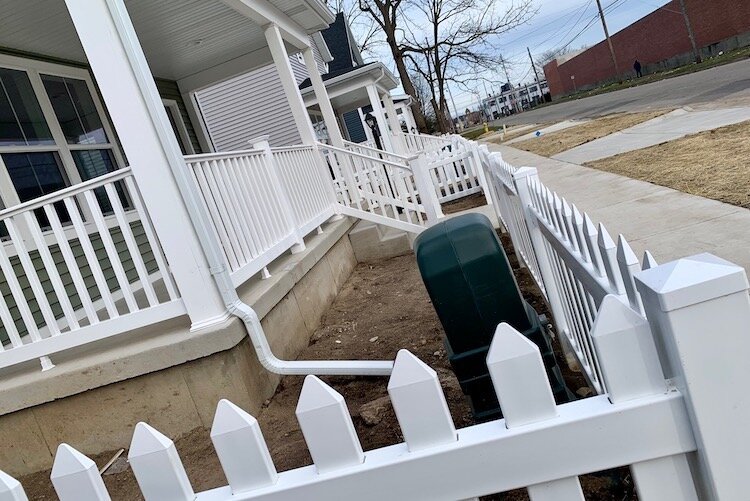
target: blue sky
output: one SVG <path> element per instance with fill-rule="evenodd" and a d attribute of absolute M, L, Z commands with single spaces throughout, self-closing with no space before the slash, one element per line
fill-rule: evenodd
<path fill-rule="evenodd" d="M 499 41 L 500 49 L 507 60 L 511 63 L 508 68 L 511 79 L 515 84 L 533 81 L 534 77 L 525 47 L 530 47 L 533 56 L 539 55 L 550 49 L 558 48 L 567 44 L 572 49 L 593 45 L 604 39 L 604 33 L 598 17 L 595 0 L 535 0 L 538 12 L 528 23 L 503 36 Z M 666 4 L 669 0 L 601 0 L 610 33 L 613 34 L 652 11 Z M 476 95 L 453 88 L 452 90 L 457 109 L 462 110 L 468 106 L 476 108 Z M 495 76 L 499 85 L 506 80 L 501 67 Z M 475 90 L 484 95 L 484 85 L 478 84 Z"/>

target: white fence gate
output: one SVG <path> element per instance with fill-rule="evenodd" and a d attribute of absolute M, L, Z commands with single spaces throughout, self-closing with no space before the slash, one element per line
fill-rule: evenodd
<path fill-rule="evenodd" d="M 583 501 L 578 475 L 629 465 L 640 501 L 747 500 L 750 399 L 743 391 L 722 391 L 730 381 L 750 381 L 750 367 L 743 358 L 750 351 L 748 283 L 744 270 L 714 256 L 700 255 L 648 270 L 635 278 L 649 321 L 613 295 L 606 296 L 590 332 L 608 394 L 556 406 L 538 348 L 510 326 L 499 325 L 486 360 L 505 419 L 455 430 L 436 372 L 405 350 L 400 350 L 387 388 L 406 442 L 375 450 L 363 451 L 343 397 L 313 375 L 305 379 L 296 413 L 314 465 L 277 473 L 256 419 L 224 399 L 219 403 L 210 435 L 229 485 L 196 494 L 172 441 L 145 423 L 136 426 L 128 458 L 146 501 L 315 500 L 333 499 L 382 500 L 457 500 L 525 487 L 534 501 Z M 61 501 L 110 500 L 94 462 L 64 443 L 58 449 L 50 478 Z M 13 478 L 0 472 L 0 501 L 27 500 L 22 487 Z"/>

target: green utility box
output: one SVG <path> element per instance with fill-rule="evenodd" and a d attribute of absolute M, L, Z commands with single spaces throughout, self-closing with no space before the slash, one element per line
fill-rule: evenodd
<path fill-rule="evenodd" d="M 445 342 L 450 362 L 464 393 L 469 397 L 476 420 L 494 419 L 502 415 L 490 378 L 485 359 L 497 325 L 504 322 L 510 324 L 539 347 L 558 403 L 570 401 L 572 395 L 566 387 L 553 353 L 548 333 L 538 314 L 522 297 L 506 255 L 489 219 L 482 214 L 466 214 L 436 224 L 419 235 L 415 242 L 414 249 L 422 278 L 446 334 Z"/>

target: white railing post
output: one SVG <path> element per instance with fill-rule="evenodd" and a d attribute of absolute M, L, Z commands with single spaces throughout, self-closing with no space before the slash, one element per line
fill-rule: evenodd
<path fill-rule="evenodd" d="M 479 150 L 479 145 L 475 142 L 471 140 L 470 147 L 473 161 L 475 168 L 474 167 L 475 174 L 481 187 L 486 201 L 488 205 L 492 205 L 492 199 L 488 191 L 489 191 L 487 180 L 484 173 L 482 159 Z"/>
<path fill-rule="evenodd" d="M 710 254 L 701 254 L 655 267 L 640 273 L 635 278 L 654 337 L 665 374 L 683 395 L 697 444 L 698 487 L 703 490 L 701 498 L 721 501 L 747 499 L 747 456 L 750 449 L 750 394 L 743 386 L 750 378 L 750 366 L 745 359 L 750 351 L 750 302 L 747 277 L 743 268 Z"/>
<path fill-rule="evenodd" d="M 195 187 L 189 177 L 182 154 L 123 0 L 93 0 L 85 2 L 65 0 L 71 18 L 128 160 L 154 228 L 195 329 L 226 320 L 228 314 L 211 272 L 201 240 L 213 238 L 208 220 L 194 202 L 197 196 Z"/>
<path fill-rule="evenodd" d="M 412 171 L 419 194 L 421 202 L 427 215 L 428 223 L 430 226 L 438 222 L 440 219 L 445 217 L 443 213 L 434 188 L 430 180 L 428 171 L 429 167 L 424 152 L 416 157 L 409 160 L 409 165 Z"/>
<path fill-rule="evenodd" d="M 268 171 L 271 176 L 271 184 L 275 189 L 275 194 L 279 198 L 281 207 L 286 221 L 292 230 L 295 236 L 296 243 L 291 249 L 292 254 L 296 254 L 305 250 L 304 236 L 300 234 L 296 216 L 286 188 L 278 171 L 278 166 L 274 159 L 268 139 L 269 136 L 265 135 L 249 141 L 253 149 L 262 150 L 268 165 Z"/>
<path fill-rule="evenodd" d="M 548 301 L 554 318 L 554 322 L 561 340 L 569 366 L 577 358 L 568 345 L 569 326 L 567 325 L 563 300 L 557 287 L 553 270 L 542 233 L 539 227 L 539 221 L 533 213 L 532 198 L 530 191 L 530 184 L 540 182 L 536 168 L 526 167 L 521 167 L 512 175 L 515 187 L 519 198 L 528 232 Z"/>

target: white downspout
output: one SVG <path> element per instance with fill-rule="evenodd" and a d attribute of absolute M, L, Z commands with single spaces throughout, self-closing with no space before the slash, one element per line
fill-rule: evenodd
<path fill-rule="evenodd" d="M 393 367 L 393 361 L 330 361 L 326 360 L 302 361 L 288 361 L 277 358 L 272 352 L 260 320 L 252 307 L 244 303 L 239 297 L 225 264 L 223 255 L 216 241 L 213 237 L 210 224 L 193 185 L 188 177 L 186 165 L 182 162 L 182 169 L 172 169 L 174 175 L 203 250 L 220 294 L 229 313 L 241 319 L 244 324 L 253 347 L 262 366 L 270 372 L 282 375 L 342 375 L 385 376 L 390 375 Z"/>

